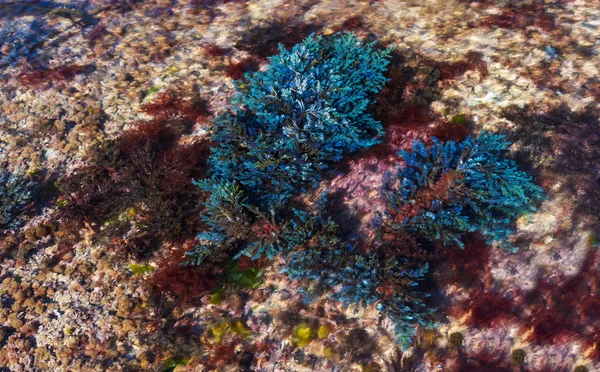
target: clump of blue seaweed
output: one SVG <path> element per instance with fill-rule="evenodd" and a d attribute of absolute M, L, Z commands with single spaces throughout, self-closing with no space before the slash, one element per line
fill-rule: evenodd
<path fill-rule="evenodd" d="M 209 161 L 211 177 L 195 183 L 210 194 L 204 219 L 213 230 L 199 236 L 205 244 L 198 247 L 196 258 L 215 254 L 215 246 L 229 247 L 233 241 L 246 234 L 255 217 L 264 215 L 279 222 L 279 214 L 292 196 L 307 190 L 306 186 L 316 186 L 320 178 L 319 173 L 331 163 L 341 160 L 344 155 L 378 143 L 383 131 L 381 125 L 366 110 L 386 81 L 384 77 L 390 50 L 378 51 L 373 48 L 373 43 L 364 44 L 354 35 L 349 33 L 332 37 L 309 37 L 288 51 L 281 47 L 279 55 L 270 58 L 270 68 L 266 71 L 247 74 L 245 79 L 237 83 L 238 94 L 233 99 L 233 110 L 216 118 L 211 140 L 219 144 L 212 149 L 212 155 Z"/>
<path fill-rule="evenodd" d="M 241 186 L 254 206 L 280 209 L 291 196 L 303 191 L 306 184 L 315 185 L 320 181 L 318 175 L 329 163 L 340 161 L 344 155 L 378 143 L 383 130 L 381 125 L 366 110 L 386 81 L 384 74 L 388 62 L 389 51 L 375 51 L 372 44 L 364 44 L 351 34 L 336 37 L 309 37 L 289 51 L 281 48 L 279 55 L 270 58 L 270 66 L 267 71 L 246 74 L 246 79 L 237 83 L 238 93 L 233 100 L 234 111 L 216 117 L 212 139 L 220 145 L 214 148 L 210 163 L 212 170 L 212 180 L 203 186 L 208 192 L 222 182 L 235 182 Z"/>
<path fill-rule="evenodd" d="M 486 241 L 514 251 L 508 239 L 514 231 L 512 226 L 516 218 L 535 209 L 534 205 L 542 198 L 542 189 L 531 182 L 531 177 L 525 172 L 518 170 L 514 161 L 501 157 L 502 152 L 511 145 L 503 135 L 483 132 L 476 138 L 469 137 L 457 145 L 453 140 L 443 144 L 434 138 L 432 146 L 426 147 L 423 143 L 415 141 L 411 150 L 401 154 L 406 164 L 394 174 L 388 174 L 382 193 L 389 203 L 390 208 L 376 220 L 377 224 L 386 233 L 406 231 L 433 241 L 441 241 L 444 245 L 455 244 L 464 247 L 460 237 L 465 233 L 478 231 L 485 237 Z"/>
<path fill-rule="evenodd" d="M 10 173 L 0 170 L 0 231 L 9 230 L 19 226 L 21 221 L 17 217 L 20 210 L 24 204 L 28 202 L 31 197 L 29 189 L 32 183 L 25 180 L 22 173 Z"/>

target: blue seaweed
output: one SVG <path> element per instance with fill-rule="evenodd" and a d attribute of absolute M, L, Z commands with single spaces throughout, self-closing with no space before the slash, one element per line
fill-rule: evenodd
<path fill-rule="evenodd" d="M 535 204 L 542 199 L 543 190 L 531 182 L 531 177 L 526 173 L 518 169 L 514 161 L 502 157 L 502 152 L 508 148 L 510 144 L 503 135 L 482 132 L 475 138 L 469 137 L 458 145 L 452 141 L 443 144 L 433 138 L 433 146 L 427 147 L 421 142 L 415 141 L 411 150 L 400 153 L 407 164 L 392 175 L 388 175 L 382 193 L 387 200 L 391 208 L 376 221 L 377 226 L 385 225 L 394 231 L 405 230 L 432 240 L 441 241 L 444 245 L 456 244 L 463 248 L 461 238 L 464 233 L 477 231 L 484 235 L 488 243 L 495 243 L 511 251 L 515 250 L 508 241 L 510 236 L 514 232 L 513 223 L 520 216 L 535 210 Z M 417 193 L 428 188 L 451 171 L 452 182 L 446 191 L 445 198 L 432 200 L 431 206 L 399 222 L 392 222 L 390 215 L 397 214 L 405 206 L 415 204 Z"/>
<path fill-rule="evenodd" d="M 390 50 L 375 51 L 372 43 L 364 44 L 351 33 L 329 37 L 310 36 L 289 51 L 280 46 L 280 54 L 270 58 L 269 69 L 263 72 L 248 73 L 244 80 L 237 82 L 238 94 L 232 99 L 233 110 L 216 118 L 212 138 L 220 146 L 214 147 L 210 162 L 214 183 L 218 184 L 224 180 L 238 182 L 254 205 L 264 210 L 282 208 L 292 195 L 305 191 L 307 186 L 316 186 L 320 172 L 327 168 L 329 163 L 340 161 L 343 156 L 378 143 L 383 133 L 382 125 L 366 111 L 375 94 L 380 91 L 386 81 L 384 75 Z"/>
<path fill-rule="evenodd" d="M 366 110 L 386 81 L 384 74 L 388 61 L 390 50 L 376 51 L 373 43 L 364 44 L 353 34 L 347 33 L 330 37 L 310 36 L 289 51 L 280 46 L 280 55 L 270 57 L 270 68 L 263 72 L 248 73 L 244 80 L 237 82 L 237 94 L 232 101 L 232 110 L 216 117 L 212 133 L 212 140 L 219 145 L 212 148 L 209 163 L 211 177 L 197 182 L 198 186 L 208 193 L 207 212 L 203 218 L 212 229 L 212 236 L 218 239 L 219 251 L 227 250 L 241 240 L 249 225 L 257 219 L 268 219 L 277 224 L 283 222 L 279 215 L 292 196 L 318 184 L 321 173 L 330 163 L 340 161 L 344 155 L 378 143 L 383 132 L 381 125 Z M 240 251 L 258 250 L 258 256 L 265 252 L 269 258 L 275 256 L 275 242 L 264 241 L 261 246 L 251 242 L 249 247 Z M 199 265 L 209 248 L 216 246 L 209 242 L 198 247 L 197 254 L 191 252 Z M 236 188 L 238 199 L 224 189 Z"/>

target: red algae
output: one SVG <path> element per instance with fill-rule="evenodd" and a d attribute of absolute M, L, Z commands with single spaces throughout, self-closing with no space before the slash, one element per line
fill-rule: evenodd
<path fill-rule="evenodd" d="M 214 58 L 223 56 L 229 53 L 229 50 L 227 49 L 214 44 L 204 44 L 202 48 L 205 53 L 209 56 Z"/>
<path fill-rule="evenodd" d="M 336 27 L 336 31 L 355 31 L 363 27 L 364 25 L 361 17 L 357 15 L 347 18 L 340 26 Z"/>
<path fill-rule="evenodd" d="M 162 175 L 161 186 L 164 190 L 170 190 L 180 192 L 184 192 L 190 185 L 190 178 L 199 179 L 207 176 L 205 167 L 199 166 L 200 159 L 207 159 L 210 154 L 210 144 L 204 141 L 197 141 L 182 144 L 161 154 L 157 160 L 157 167 Z"/>
<path fill-rule="evenodd" d="M 439 94 L 439 83 L 453 79 L 468 71 L 477 70 L 483 75 L 487 75 L 487 69 L 480 53 L 476 52 L 468 52 L 463 60 L 452 63 L 443 63 L 420 57 L 422 64 L 429 67 L 419 70 L 403 65 L 404 58 L 400 56 L 395 56 L 396 62 L 388 74 L 390 80 L 378 95 L 374 109 L 376 118 L 383 123 L 385 130 L 385 138 L 383 143 L 373 150 L 379 153 L 394 153 L 411 147 L 413 139 L 429 143 L 432 136 L 444 141 L 450 140 L 463 141 L 471 132 L 471 122 L 467 117 L 461 122 L 455 122 L 444 120 L 431 112 L 429 105 Z"/>
<path fill-rule="evenodd" d="M 488 372 L 511 372 L 515 370 L 509 366 L 507 360 L 507 353 L 503 350 L 490 350 L 489 348 L 485 348 L 473 355 L 469 354 L 467 358 L 466 356 L 458 367 L 458 371 L 465 372 L 469 371 Z"/>
<path fill-rule="evenodd" d="M 238 62 L 232 63 L 229 64 L 225 71 L 225 75 L 230 78 L 234 80 L 242 79 L 245 73 L 253 71 L 257 71 L 259 67 L 259 63 L 254 59 L 249 57 L 242 60 Z"/>
<path fill-rule="evenodd" d="M 468 51 L 461 60 L 454 62 L 439 62 L 426 58 L 422 59 L 424 64 L 440 71 L 440 80 L 451 80 L 469 71 L 478 70 L 483 77 L 488 76 L 488 70 L 484 61 L 482 53 L 475 51 Z"/>
<path fill-rule="evenodd" d="M 175 142 L 179 139 L 180 133 L 177 133 L 174 127 L 162 120 L 153 120 L 149 122 L 141 123 L 136 124 L 133 128 L 124 132 L 118 139 L 118 147 L 124 154 L 128 155 L 142 148 L 147 143 L 158 150 L 165 150 L 173 146 Z"/>
<path fill-rule="evenodd" d="M 411 98 L 422 85 L 420 81 L 411 81 L 415 71 L 406 67 L 392 67 L 389 73 L 389 80 L 377 97 L 374 109 L 376 119 L 381 121 L 384 127 L 385 135 L 383 143 L 370 150 L 379 155 L 394 154 L 400 150 L 409 148 L 414 139 L 424 139 L 428 125 L 434 121 L 428 106 L 412 102 Z"/>
<path fill-rule="evenodd" d="M 466 234 L 463 239 L 465 245 L 465 249 L 448 249 L 441 258 L 442 262 L 434 264 L 439 265 L 440 270 L 433 273 L 442 285 L 458 285 L 466 289 L 479 288 L 485 288 L 489 287 L 491 282 L 490 265 L 492 247 L 486 244 L 483 239 L 475 234 Z"/>
<path fill-rule="evenodd" d="M 153 289 L 155 296 L 168 296 L 177 302 L 178 306 L 188 306 L 201 305 L 203 297 L 207 295 L 218 283 L 219 276 L 220 272 L 218 268 L 214 267 L 208 269 L 196 266 L 187 266 L 183 264 L 187 261 L 186 251 L 192 250 L 195 244 L 194 240 L 190 240 L 173 248 L 159 261 L 157 270 L 144 284 Z"/>
<path fill-rule="evenodd" d="M 48 82 L 52 82 L 69 81 L 74 79 L 76 75 L 87 73 L 95 68 L 91 65 L 79 65 L 76 64 L 72 65 L 68 65 L 59 67 L 52 69 L 43 69 L 38 71 L 19 74 L 18 78 L 19 82 L 24 85 L 33 86 Z"/>
<path fill-rule="evenodd" d="M 465 241 L 465 250 L 449 249 L 439 262 L 433 262 L 435 281 L 443 288 L 457 287 L 465 291 L 466 298 L 458 302 L 453 301 L 451 307 L 446 310 L 454 317 L 463 320 L 463 325 L 478 328 L 496 328 L 511 324 L 518 325 L 522 334 L 527 336 L 526 340 L 537 345 L 553 345 L 579 341 L 591 348 L 598 343 L 598 335 L 600 331 L 600 298 L 597 293 L 600 286 L 600 273 L 598 253 L 591 248 L 577 274 L 571 277 L 565 277 L 563 273 L 553 277 L 541 274 L 541 279 L 531 291 L 523 292 L 518 290 L 503 294 L 496 288 L 490 272 L 490 249 L 477 235 L 467 235 Z M 597 359 L 600 355 L 592 350 L 591 356 Z"/>
<path fill-rule="evenodd" d="M 60 181 L 60 188 L 63 193 L 56 215 L 64 229 L 75 232 L 86 224 L 97 227 L 104 226 L 98 233 L 111 239 L 111 246 L 123 255 L 131 255 L 139 259 L 146 257 L 166 242 L 180 242 L 194 236 L 201 225 L 199 200 L 201 191 L 189 180 L 206 176 L 206 161 L 210 152 L 210 141 L 198 140 L 179 143 L 181 137 L 190 124 L 177 119 L 167 119 L 163 116 L 149 122 L 137 123 L 134 128 L 124 132 L 120 137 L 93 149 L 88 156 L 91 165 L 80 168 Z M 125 238 L 120 238 L 133 225 L 137 226 L 136 233 Z M 160 110 L 162 116 L 166 110 Z"/>
<path fill-rule="evenodd" d="M 543 278 L 525 298 L 523 305 L 529 308 L 531 315 L 526 318 L 525 328 L 529 327 L 533 329 L 528 337 L 529 341 L 541 344 L 554 343 L 563 343 L 573 339 L 581 339 L 591 343 L 600 331 L 600 298 L 599 294 L 600 282 L 600 270 L 598 254 L 594 248 L 590 248 L 579 272 L 571 278 Z"/>
<path fill-rule="evenodd" d="M 206 345 L 208 357 L 204 362 L 205 366 L 209 366 L 215 368 L 221 368 L 238 362 L 238 357 L 235 351 L 236 347 L 241 343 L 233 339 L 233 341 L 226 342 L 215 344 L 210 344 Z"/>
<path fill-rule="evenodd" d="M 201 121 L 207 118 L 211 115 L 207 102 L 197 94 L 193 94 L 189 95 L 182 92 L 167 91 L 162 93 L 155 99 L 151 102 L 144 105 L 142 109 L 146 113 L 160 120 L 175 118 L 181 118 L 189 122 L 193 123 Z"/>
<path fill-rule="evenodd" d="M 433 262 L 433 274 L 436 281 L 441 288 L 457 287 L 465 291 L 467 297 L 458 303 L 454 302 L 447 310 L 453 317 L 459 319 L 464 317 L 464 324 L 478 328 L 495 327 L 515 321 L 518 315 L 516 311 L 518 305 L 513 299 L 501 294 L 498 289 L 494 287 L 490 264 L 491 256 L 491 249 L 478 234 L 466 234 L 463 240 L 465 246 L 463 250 L 456 248 L 445 248 L 445 254 L 439 256 L 439 260 Z"/>
<path fill-rule="evenodd" d="M 541 3 L 534 3 L 512 8 L 506 9 L 501 13 L 497 15 L 490 16 L 479 23 L 479 26 L 489 27 L 494 26 L 501 28 L 509 29 L 524 30 L 528 27 L 535 26 L 540 28 L 545 31 L 551 31 L 555 26 L 555 21 L 553 16 L 546 12 L 545 5 Z"/>

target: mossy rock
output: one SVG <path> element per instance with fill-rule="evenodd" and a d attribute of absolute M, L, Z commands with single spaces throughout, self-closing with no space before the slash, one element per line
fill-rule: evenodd
<path fill-rule="evenodd" d="M 590 247 L 594 247 L 598 246 L 598 239 L 596 235 L 592 233 L 591 232 L 588 236 L 587 241 L 587 245 Z"/>
<path fill-rule="evenodd" d="M 376 363 L 374 362 L 370 362 L 368 363 L 364 363 L 360 364 L 361 370 L 363 372 L 379 372 L 381 371 L 381 367 Z"/>
<path fill-rule="evenodd" d="M 464 336 L 459 332 L 454 332 L 449 335 L 449 343 L 451 347 L 456 348 L 461 347 L 463 343 L 464 339 Z"/>
<path fill-rule="evenodd" d="M 514 364 L 520 364 L 524 363 L 526 355 L 526 352 L 522 349 L 514 349 L 511 355 L 511 359 Z"/>

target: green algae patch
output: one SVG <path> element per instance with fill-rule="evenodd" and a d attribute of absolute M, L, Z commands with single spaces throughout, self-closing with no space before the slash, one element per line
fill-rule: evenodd
<path fill-rule="evenodd" d="M 179 365 L 183 365 L 183 366 L 187 365 L 190 361 L 192 359 L 188 358 L 170 358 L 166 360 L 165 360 L 163 364 L 165 372 L 168 371 L 172 371 Z"/>
<path fill-rule="evenodd" d="M 61 199 L 56 202 L 56 203 L 58 206 L 63 207 L 67 206 L 69 204 L 67 200 Z"/>
<path fill-rule="evenodd" d="M 160 87 L 156 86 L 151 86 L 146 92 L 146 96 L 151 95 L 158 92 L 160 89 Z"/>
<path fill-rule="evenodd" d="M 262 275 L 262 271 L 256 268 L 250 268 L 249 270 L 231 273 L 231 275 L 227 281 L 237 287 L 244 288 L 257 288 L 260 284 L 260 276 Z"/>
<path fill-rule="evenodd" d="M 263 272 L 258 268 L 253 267 L 242 269 L 239 264 L 239 260 L 234 260 L 225 267 L 222 278 L 223 284 L 228 284 L 238 288 L 244 288 L 248 289 L 253 288 L 257 288 L 261 282 Z"/>
<path fill-rule="evenodd" d="M 220 342 L 225 335 L 229 328 L 229 324 L 227 321 L 223 321 L 215 324 L 210 328 L 210 332 L 213 338 L 216 342 Z"/>
<path fill-rule="evenodd" d="M 219 304 L 224 300 L 225 296 L 223 287 L 218 287 L 210 296 L 210 301 L 209 299 L 210 304 L 214 305 L 218 305 Z"/>
<path fill-rule="evenodd" d="M 451 118 L 451 123 L 461 125 L 463 125 L 467 123 L 467 120 L 464 115 L 456 115 Z"/>
<path fill-rule="evenodd" d="M 250 289 L 259 287 L 262 282 L 263 271 L 261 269 L 253 267 L 242 269 L 239 264 L 239 260 L 232 260 L 225 268 L 221 276 L 220 282 L 216 288 L 212 293 L 210 299 L 210 303 L 215 305 L 220 303 L 226 298 L 226 288 L 235 288 Z"/>
<path fill-rule="evenodd" d="M 152 265 L 148 264 L 141 265 L 135 264 L 130 264 L 129 266 L 129 270 L 135 275 L 143 275 L 150 272 L 154 271 L 155 269 Z"/>

